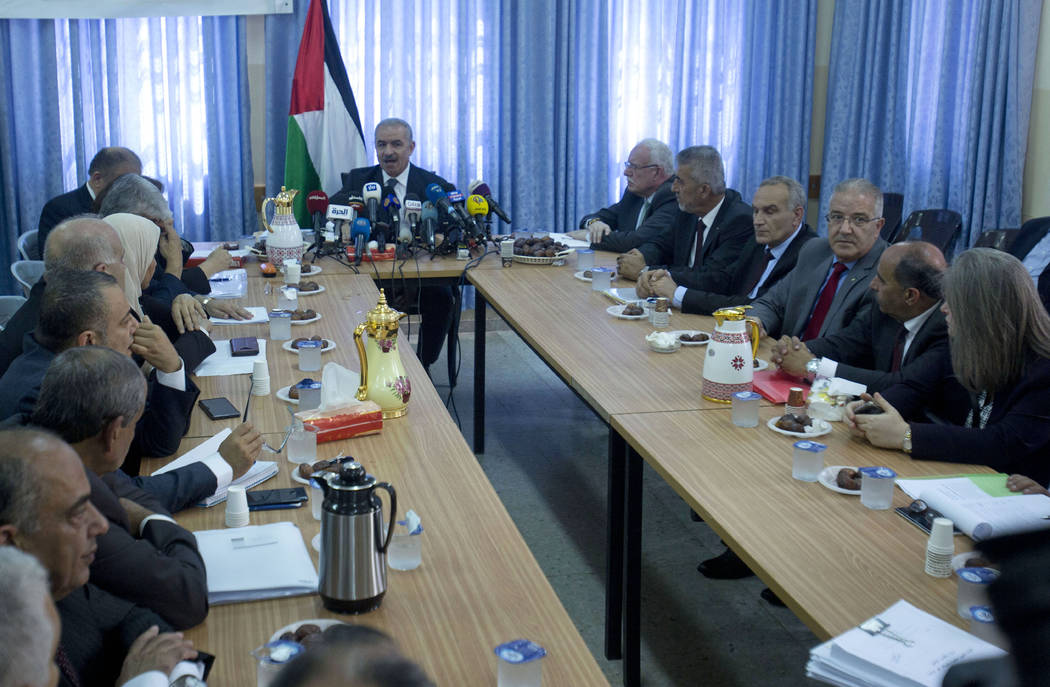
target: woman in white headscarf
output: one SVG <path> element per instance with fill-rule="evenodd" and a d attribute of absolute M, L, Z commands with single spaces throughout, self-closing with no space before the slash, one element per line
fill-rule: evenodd
<path fill-rule="evenodd" d="M 104 221 L 111 225 L 117 233 L 124 249 L 124 263 L 126 271 L 124 287 L 125 294 L 132 308 L 141 318 L 142 314 L 140 300 L 142 289 L 149 285 L 156 267 L 155 256 L 160 235 L 160 231 L 156 224 L 141 216 L 125 213 L 119 213 L 105 217 Z"/>

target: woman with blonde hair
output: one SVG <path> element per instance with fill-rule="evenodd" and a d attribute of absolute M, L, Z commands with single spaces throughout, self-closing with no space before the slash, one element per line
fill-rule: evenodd
<path fill-rule="evenodd" d="M 894 386 L 874 398 L 885 413 L 855 415 L 856 403 L 847 410 L 847 421 L 857 434 L 865 437 L 875 446 L 902 450 L 918 459 L 983 464 L 1003 472 L 1027 474 L 1045 486 L 1050 480 L 1050 319 L 1022 262 L 1007 253 L 987 248 L 974 248 L 959 255 L 945 275 L 943 307 L 948 326 L 950 359 L 945 359 L 939 372 L 927 379 Z M 917 420 L 925 415 L 940 421 L 931 423 Z"/>

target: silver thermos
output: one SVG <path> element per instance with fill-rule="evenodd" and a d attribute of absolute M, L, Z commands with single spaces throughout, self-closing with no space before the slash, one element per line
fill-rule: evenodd
<path fill-rule="evenodd" d="M 374 477 L 368 474 L 359 462 L 346 462 L 338 474 L 330 473 L 316 476 L 324 493 L 321 521 L 321 539 L 319 592 L 326 609 L 341 613 L 363 613 L 379 608 L 387 586 L 387 571 L 386 552 L 392 535 L 396 511 L 396 491 L 388 482 L 377 483 Z M 391 512 L 385 535 L 382 504 L 375 489 L 383 489 L 388 492 Z"/>

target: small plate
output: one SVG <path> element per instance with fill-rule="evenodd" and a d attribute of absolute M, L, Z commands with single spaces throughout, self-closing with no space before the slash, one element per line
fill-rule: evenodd
<path fill-rule="evenodd" d="M 676 344 L 670 348 L 662 348 L 656 347 L 653 343 L 646 341 L 650 349 L 651 350 L 658 353 L 673 353 L 678 351 L 684 343 L 676 340 Z"/>
<path fill-rule="evenodd" d="M 606 312 L 611 315 L 620 319 L 633 320 L 638 320 L 646 318 L 647 316 L 644 312 L 644 307 L 643 309 L 643 313 L 639 315 L 624 315 L 623 311 L 627 305 L 615 305 L 607 307 Z"/>
<path fill-rule="evenodd" d="M 298 295 L 303 296 L 307 296 L 314 295 L 325 292 L 327 288 L 323 285 L 317 285 L 320 287 L 316 290 L 310 291 L 304 291 L 297 289 Z"/>
<path fill-rule="evenodd" d="M 618 287 L 616 288 L 610 288 L 601 292 L 618 303 L 623 304 L 640 301 L 635 287 Z"/>
<path fill-rule="evenodd" d="M 969 551 L 967 552 L 959 553 L 952 558 L 951 563 L 953 572 L 957 572 L 960 568 L 967 567 L 966 562 L 971 558 L 980 557 L 980 551 Z M 999 570 L 999 566 L 993 562 L 990 562 L 986 567 L 996 570 Z"/>
<path fill-rule="evenodd" d="M 756 359 L 758 364 L 753 367 L 754 371 L 759 371 L 766 370 L 769 366 L 768 361 L 761 359 Z"/>
<path fill-rule="evenodd" d="M 320 352 L 325 353 L 335 349 L 336 347 L 335 342 L 329 339 L 324 339 L 325 344 L 322 348 Z M 298 350 L 292 346 L 294 340 L 288 340 L 281 346 L 285 350 L 294 353 L 298 353 Z"/>
<path fill-rule="evenodd" d="M 706 332 L 699 330 L 672 330 L 670 333 L 675 336 L 676 339 L 679 339 L 680 344 L 684 346 L 706 346 L 710 340 L 710 332 Z M 678 338 L 682 335 L 694 335 L 698 333 L 702 333 L 708 335 L 708 340 L 700 342 L 686 341 L 682 341 Z"/>
<path fill-rule="evenodd" d="M 292 320 L 291 323 L 293 325 L 303 325 L 308 324 L 319 321 L 322 317 L 322 313 L 317 313 L 316 317 L 304 320 Z"/>
<path fill-rule="evenodd" d="M 313 624 L 318 626 L 322 631 L 335 625 L 344 624 L 344 622 L 336 619 L 305 619 L 287 625 L 277 630 L 268 641 L 277 641 L 284 632 L 293 632 L 301 626 L 305 624 Z M 317 549 L 319 550 L 319 541 L 320 535 L 317 535 L 318 545 Z"/>
<path fill-rule="evenodd" d="M 774 425 L 779 418 L 779 416 L 774 418 L 770 418 L 767 423 L 767 427 L 772 430 L 783 435 L 809 439 L 825 435 L 832 431 L 832 426 L 829 422 L 816 418 L 811 418 L 813 423 L 811 427 L 813 431 L 800 433 L 787 431 L 779 428 Z"/>
<path fill-rule="evenodd" d="M 294 405 L 299 405 L 299 399 L 292 399 L 288 394 L 291 385 L 288 386 L 285 386 L 279 389 L 275 393 L 275 395 L 278 399 Z"/>
<path fill-rule="evenodd" d="M 585 272 L 590 270 L 582 270 L 574 273 L 574 277 L 579 280 L 590 283 L 593 278 L 584 276 Z"/>
<path fill-rule="evenodd" d="M 312 264 L 310 265 L 302 265 L 303 269 L 301 272 L 301 276 L 313 276 L 319 274 L 323 271 L 321 266 Z M 308 272 L 304 269 L 309 266 L 310 270 Z"/>
<path fill-rule="evenodd" d="M 835 492 L 847 495 L 859 496 L 861 492 L 860 489 L 854 490 L 849 490 L 838 486 L 836 479 L 840 470 L 846 468 L 856 470 L 856 467 L 850 466 L 835 465 L 826 467 L 818 474 L 818 482 L 827 488 Z"/>

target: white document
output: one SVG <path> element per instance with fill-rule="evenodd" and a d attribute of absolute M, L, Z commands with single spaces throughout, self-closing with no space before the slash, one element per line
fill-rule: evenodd
<path fill-rule="evenodd" d="M 568 234 L 560 233 L 550 233 L 549 236 L 552 240 L 559 242 L 565 245 L 569 248 L 582 249 L 588 249 L 590 246 L 590 241 L 571 238 Z"/>
<path fill-rule="evenodd" d="M 267 308 L 252 306 L 244 308 L 253 316 L 246 320 L 239 320 L 211 317 L 210 320 L 213 324 L 224 325 L 240 325 L 249 324 L 268 323 L 269 320 Z"/>
<path fill-rule="evenodd" d="M 278 597 L 311 594 L 318 590 L 318 576 L 298 527 L 289 521 L 266 525 L 195 532 L 200 554 L 206 565 L 209 603 L 214 605 Z"/>
<path fill-rule="evenodd" d="M 944 675 L 950 667 L 960 662 L 997 657 L 1006 654 L 1002 650 L 901 600 L 876 617 L 885 624 L 885 630 L 875 635 L 856 627 L 811 650 L 807 671 L 809 677 L 836 685 L 883 687 L 940 687 Z"/>
<path fill-rule="evenodd" d="M 211 438 L 155 471 L 152 475 L 157 475 L 198 462 L 210 457 L 219 455 L 218 449 L 220 445 L 232 432 L 227 427 Z M 277 463 L 272 461 L 257 461 L 244 475 L 232 481 L 231 485 L 244 486 L 247 490 L 276 475 L 278 471 Z M 226 500 L 228 488 L 219 488 L 215 493 L 199 502 L 197 506 L 208 507 L 213 506 Z"/>
<path fill-rule="evenodd" d="M 201 362 L 194 374 L 199 377 L 216 376 L 224 376 L 242 374 L 252 374 L 254 361 L 266 361 L 266 339 L 257 339 L 259 353 L 254 356 L 233 356 L 229 340 L 214 340 L 216 351 Z"/>
<path fill-rule="evenodd" d="M 977 542 L 994 536 L 1050 527 L 1050 498 L 1043 495 L 1031 495 L 1017 494 L 1006 496 L 991 496 L 966 476 L 942 479 L 897 480 L 897 485 L 911 497 L 921 499 L 930 507 L 951 520 L 959 530 Z"/>

